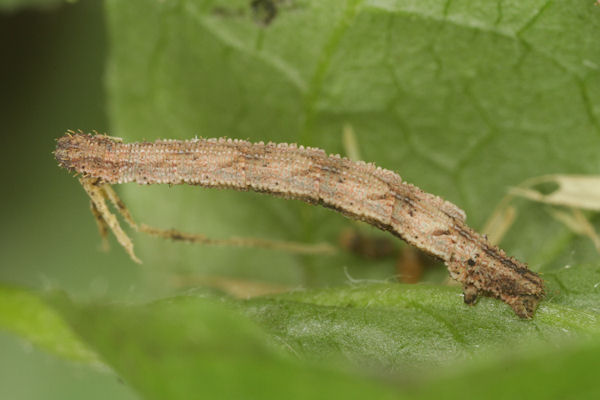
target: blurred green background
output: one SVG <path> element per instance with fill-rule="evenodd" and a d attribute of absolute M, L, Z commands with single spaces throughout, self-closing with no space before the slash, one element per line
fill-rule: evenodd
<path fill-rule="evenodd" d="M 238 326 L 225 318 L 224 323 L 205 309 L 208 320 L 215 319 L 214 337 L 225 341 L 232 328 L 243 327 L 238 337 L 243 355 L 233 360 L 223 375 L 232 377 L 247 348 L 263 340 L 292 358 L 381 378 L 410 397 L 435 398 L 445 391 L 458 399 L 466 386 L 481 394 L 489 383 L 498 397 L 516 395 L 538 381 L 538 398 L 570 396 L 564 387 L 593 383 L 600 328 L 600 264 L 593 244 L 551 217 L 543 205 L 517 200 L 518 218 L 501 245 L 511 254 L 525 260 L 547 280 L 549 297 L 533 322 L 519 321 L 504 304 L 486 298 L 473 309 L 462 306 L 459 288 L 444 285 L 445 269 L 438 265 L 427 272 L 421 286 L 395 285 L 395 260 L 370 261 L 344 252 L 334 257 L 301 256 L 264 250 L 197 247 L 132 235 L 143 266 L 135 265 L 111 237 L 111 251 L 100 252 L 100 241 L 85 193 L 73 177 L 58 168 L 52 154 L 55 139 L 69 129 L 95 130 L 134 140 L 201 135 L 295 142 L 322 147 L 331 153 L 343 153 L 342 128 L 348 123 L 355 130 L 363 158 L 400 172 L 404 178 L 465 208 L 473 227 L 480 230 L 507 189 L 531 177 L 551 173 L 600 173 L 600 46 L 595 38 L 600 21 L 593 3 L 499 1 L 495 3 L 463 1 L 167 1 L 30 1 L 0 0 L 1 88 L 3 134 L 0 281 L 5 286 L 32 288 L 37 293 L 60 288 L 77 303 L 127 304 L 177 294 L 220 299 L 220 292 L 194 288 L 239 282 L 271 288 L 316 289 L 247 301 L 223 300 L 262 328 L 261 334 L 244 318 Z M 184 311 L 164 307 L 120 310 L 118 306 L 64 313 L 76 331 L 113 369 L 65 360 L 0 330 L 0 399 L 139 398 L 131 387 L 145 393 L 144 376 L 128 375 L 127 361 L 118 358 L 123 346 L 153 340 L 124 322 L 138 318 L 165 335 L 165 349 L 177 335 L 156 323 Z M 250 193 L 126 185 L 116 188 L 139 220 L 165 228 L 175 227 L 219 238 L 234 235 L 336 243 L 341 232 L 350 228 L 378 237 L 389 237 L 324 209 Z M 250 363 L 245 375 L 260 379 L 260 369 Z M 171 379 L 158 368 L 146 380 Z M 286 388 L 285 374 L 296 369 L 283 362 L 281 385 Z M 599 229 L 598 215 L 589 213 L 590 222 Z M 100 334 L 113 329 L 123 340 Z M 570 366 L 568 376 L 560 371 L 562 363 Z M 138 363 L 157 361 L 140 357 Z"/>
<path fill-rule="evenodd" d="M 4 152 L 0 168 L 4 185 L 2 192 L 0 246 L 3 257 L 0 269 L 0 279 L 3 283 L 35 288 L 62 288 L 75 295 L 88 298 L 102 296 L 117 298 L 135 289 L 139 269 L 127 263 L 127 256 L 121 251 L 99 252 L 98 232 L 90 215 L 85 194 L 69 175 L 57 169 L 52 153 L 55 139 L 71 128 L 108 130 L 103 74 L 107 50 L 103 6 L 101 1 L 85 1 L 73 4 L 54 2 L 40 9 L 36 7 L 4 10 L 0 15 L 1 92 Z M 2 331 L 0 338 L 0 398 L 10 399 L 121 398 L 136 398 L 113 374 L 88 369 L 48 354 Z"/>

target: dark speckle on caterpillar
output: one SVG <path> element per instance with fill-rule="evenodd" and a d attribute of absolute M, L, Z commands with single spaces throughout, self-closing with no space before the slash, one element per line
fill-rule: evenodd
<path fill-rule="evenodd" d="M 111 137 L 70 132 L 58 140 L 55 156 L 60 166 L 103 184 L 116 184 L 134 182 L 141 184 L 186 184 L 207 187 L 229 188 L 242 191 L 251 190 L 331 208 L 351 218 L 364 221 L 401 238 L 412 245 L 444 261 L 451 276 L 463 285 L 465 302 L 472 305 L 480 295 L 497 298 L 507 303 L 521 318 L 531 318 L 544 295 L 543 280 L 523 263 L 506 255 L 504 251 L 488 242 L 487 238 L 466 225 L 464 212 L 453 204 L 403 181 L 398 174 L 369 163 L 352 161 L 335 155 L 327 155 L 323 150 L 291 144 L 257 143 L 228 139 L 158 140 L 153 142 L 124 143 Z"/>

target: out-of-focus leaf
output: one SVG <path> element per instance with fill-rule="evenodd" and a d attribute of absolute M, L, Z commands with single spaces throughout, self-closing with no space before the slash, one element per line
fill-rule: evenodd
<path fill-rule="evenodd" d="M 362 378 L 312 366 L 284 355 L 280 350 L 265 340 L 267 336 L 252 322 L 223 303 L 199 295 L 173 298 L 139 306 L 81 306 L 62 300 L 56 303 L 76 332 L 110 364 L 121 376 L 147 399 L 234 398 L 260 399 L 353 398 L 393 398 L 391 387 Z"/>
<path fill-rule="evenodd" d="M 519 321 L 490 302 L 479 305 L 475 313 L 466 311 L 460 315 L 465 321 L 441 313 L 457 294 L 453 289 L 444 293 L 424 287 L 400 293 L 391 287 L 371 287 L 297 294 L 280 301 L 254 300 L 237 306 L 268 328 L 280 330 L 277 342 L 268 341 L 264 332 L 229 305 L 205 295 L 189 295 L 167 299 L 145 305 L 103 305 L 81 306 L 63 300 L 54 302 L 78 334 L 108 362 L 130 384 L 148 399 L 204 397 L 219 398 L 328 398 L 340 396 L 344 398 L 392 398 L 439 398 L 449 386 L 449 398 L 456 398 L 470 389 L 482 396 L 488 388 L 493 398 L 502 398 L 511 393 L 537 397 L 564 393 L 586 395 L 597 391 L 591 383 L 596 374 L 594 366 L 598 355 L 598 314 L 586 315 L 558 304 L 548 304 L 539 311 L 537 321 Z M 309 354 L 313 359 L 317 356 L 329 366 L 332 357 L 344 355 L 360 366 L 362 375 L 374 358 L 387 354 L 387 360 L 379 360 L 378 369 L 398 384 L 395 390 L 386 383 L 327 369 L 302 361 Z M 454 356 L 453 347 L 470 356 L 471 365 L 449 371 L 448 366 L 436 374 L 424 374 L 425 369 L 415 368 L 434 357 L 440 363 Z M 565 346 L 558 350 L 553 342 L 559 330 L 573 330 L 573 335 L 585 333 L 593 340 Z M 416 331 L 402 328 L 409 318 L 418 319 Z M 504 344 L 490 358 L 489 343 Z M 382 370 L 382 361 L 390 361 L 396 368 Z M 431 300 L 417 306 L 414 302 L 431 295 Z M 492 322 L 488 316 L 499 313 L 506 314 Z M 509 352 L 505 338 L 512 334 Z M 407 365 L 397 364 L 402 358 Z M 537 340 L 531 341 L 531 331 Z"/>
<path fill-rule="evenodd" d="M 424 382 L 419 388 L 411 393 L 413 399 L 452 399 L 477 398 L 496 399 L 519 398 L 542 399 L 597 399 L 600 395 L 600 388 L 597 384 L 597 367 L 600 354 L 600 344 L 596 342 L 586 342 L 559 349 L 537 349 L 531 354 L 495 359 L 477 363 L 458 373 L 452 371 L 434 381 Z"/>
<path fill-rule="evenodd" d="M 46 303 L 37 295 L 27 290 L 7 287 L 0 287 L 0 329 L 8 331 L 44 349 L 61 357 L 97 366 L 101 365 L 97 355 L 81 342 L 65 322 L 60 313 Z"/>
<path fill-rule="evenodd" d="M 589 393 L 590 368 L 597 352 L 596 340 L 600 337 L 600 294 L 594 290 L 600 271 L 580 274 L 568 269 L 552 275 L 548 290 L 555 294 L 543 304 L 532 321 L 519 320 L 508 307 L 494 300 L 484 299 L 475 307 L 462 306 L 459 289 L 453 288 L 383 284 L 300 292 L 246 301 L 221 300 L 213 295 L 199 293 L 167 299 L 143 305 L 83 305 L 55 296 L 43 301 L 35 295 L 24 291 L 3 290 L 0 313 L 1 325 L 54 353 L 87 362 L 97 362 L 87 348 L 92 349 L 128 383 L 147 398 L 189 398 L 191 392 L 201 397 L 230 398 L 330 397 L 340 395 L 351 398 L 403 396 L 434 399 L 450 384 L 453 398 L 475 378 L 479 383 L 494 380 L 498 389 L 506 385 L 504 393 L 526 393 L 534 396 L 579 389 L 575 393 Z M 559 378 L 562 362 L 574 369 L 566 379 Z M 388 383 L 366 378 L 365 373 L 386 375 Z M 53 333 L 52 340 L 37 338 L 40 331 Z M 473 390 L 483 392 L 487 386 L 478 383 Z M 530 381 L 542 382 L 549 380 L 551 384 L 527 385 Z M 334 372 L 335 361 L 344 366 L 341 371 Z M 11 320 L 18 320 L 18 328 L 11 328 Z M 85 346 L 73 335 L 73 331 L 83 340 Z M 397 390 L 388 385 L 396 381 Z M 318 367 L 311 360 L 324 364 Z M 571 289 L 560 291 L 566 285 Z"/>

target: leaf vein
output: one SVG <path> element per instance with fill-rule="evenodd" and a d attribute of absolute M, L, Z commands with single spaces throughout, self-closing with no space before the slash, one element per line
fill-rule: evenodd
<path fill-rule="evenodd" d="M 255 46 L 248 46 L 241 40 L 233 35 L 225 28 L 221 26 L 212 17 L 202 14 L 196 7 L 195 2 L 187 2 L 186 8 L 195 19 L 206 31 L 224 44 L 238 51 L 243 54 L 250 56 L 264 62 L 264 63 L 283 75 L 302 93 L 306 92 L 307 88 L 307 84 L 300 75 L 298 71 L 281 59 L 274 57 L 269 53 L 255 51 L 256 43 Z"/>
<path fill-rule="evenodd" d="M 317 102 L 321 93 L 325 77 L 329 69 L 333 55 L 342 38 L 350 26 L 351 21 L 357 16 L 359 6 L 363 0 L 348 0 L 346 4 L 346 8 L 342 16 L 336 25 L 325 44 L 317 61 L 315 70 L 309 84 L 308 91 L 305 97 L 304 116 L 304 128 L 301 134 L 302 143 L 308 144 L 312 144 L 312 126 L 315 115 L 316 102 Z"/>
<path fill-rule="evenodd" d="M 583 102 L 585 111 L 590 121 L 594 128 L 595 133 L 600 136 L 600 122 L 594 113 L 593 109 L 593 105 L 582 79 L 578 79 L 577 82 L 579 87 Z"/>

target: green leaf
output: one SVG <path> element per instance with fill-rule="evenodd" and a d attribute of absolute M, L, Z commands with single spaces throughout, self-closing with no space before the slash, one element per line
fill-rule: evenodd
<path fill-rule="evenodd" d="M 600 293 L 586 292 L 586 303 L 582 304 L 575 293 L 559 293 L 555 284 L 548 288 L 554 295 L 540 307 L 533 321 L 520 321 L 508 306 L 497 301 L 485 298 L 472 308 L 463 304 L 460 288 L 419 285 L 377 284 L 363 284 L 352 287 L 289 293 L 268 299 L 260 298 L 248 301 L 244 306 L 245 313 L 258 321 L 296 353 L 306 358 L 324 360 L 337 359 L 343 364 L 362 369 L 368 367 L 405 373 L 417 369 L 426 369 L 432 366 L 481 357 L 495 353 L 522 352 L 534 345 L 559 345 L 568 340 L 576 340 L 600 334 Z M 597 268 L 595 275 L 600 274 Z"/>
<path fill-rule="evenodd" d="M 349 123 L 356 133 L 362 158 L 398 172 L 408 181 L 458 204 L 467 211 L 469 224 L 480 229 L 508 188 L 534 176 L 550 173 L 598 173 L 597 150 L 600 145 L 600 43 L 594 38 L 600 23 L 600 10 L 590 2 L 547 1 L 479 3 L 460 1 L 307 1 L 282 2 L 218 1 L 185 0 L 156 2 L 107 0 L 110 52 L 107 78 L 112 134 L 127 140 L 224 136 L 318 146 L 332 153 L 342 153 L 342 127 Z M 330 210 L 255 194 L 192 188 L 136 187 L 127 185 L 121 189 L 136 218 L 155 225 L 205 233 L 212 237 L 249 236 L 312 242 L 336 242 L 340 231 L 351 223 Z M 156 271 L 169 275 L 173 269 L 254 278 L 299 285 L 320 285 L 345 282 L 342 265 L 356 278 L 385 278 L 394 274 L 391 264 L 376 264 L 344 254 L 336 257 L 303 257 L 251 249 L 200 248 L 138 238 L 141 257 Z M 589 241 L 578 239 L 548 215 L 540 205 L 520 201 L 516 223 L 503 242 L 508 253 L 529 262 L 535 270 L 560 268 L 566 264 L 597 262 L 597 254 Z M 277 11 L 271 18 L 265 4 L 271 4 Z M 162 286 L 164 275 L 155 279 Z"/>
<path fill-rule="evenodd" d="M 323 360 L 337 359 L 344 365 L 362 369 L 368 366 L 404 374 L 411 371 L 430 369 L 432 365 L 450 365 L 461 360 L 481 359 L 496 354 L 516 354 L 527 353 L 531 347 L 560 346 L 567 342 L 597 336 L 600 332 L 600 267 L 575 266 L 556 272 L 546 274 L 548 298 L 540 307 L 532 321 L 519 320 L 508 306 L 496 300 L 482 298 L 476 306 L 470 307 L 463 304 L 460 288 L 419 285 L 377 284 L 358 284 L 353 287 L 294 292 L 277 296 L 250 300 L 244 305 L 245 313 L 258 321 L 295 353 L 307 358 Z"/>
<path fill-rule="evenodd" d="M 10 310 L 17 314 L 20 328 L 12 331 L 63 357 L 76 358 L 67 349 L 91 348 L 128 383 L 146 398 L 189 398 L 190 393 L 217 398 L 243 397 L 248 398 L 314 397 L 327 398 L 340 395 L 351 398 L 405 396 L 409 398 L 457 398 L 468 389 L 483 395 L 488 390 L 500 398 L 510 392 L 539 397 L 557 393 L 589 394 L 595 386 L 589 384 L 595 376 L 594 368 L 600 349 L 600 313 L 580 312 L 573 306 L 573 292 L 557 296 L 543 305 L 533 321 L 518 320 L 504 304 L 486 298 L 475 308 L 457 306 L 459 289 L 408 285 L 379 284 L 287 294 L 274 297 L 235 302 L 203 293 L 190 294 L 141 305 L 76 304 L 62 296 L 52 296 L 43 301 L 27 291 L 3 290 L 0 326 L 10 328 Z M 53 340 L 34 341 L 38 331 L 54 332 Z M 588 304 L 592 309 L 600 304 L 600 294 L 589 296 Z M 388 383 L 367 378 L 366 374 L 387 376 Z M 97 363 L 95 357 L 79 357 L 80 361 Z M 53 317 L 38 318 L 40 308 Z M 571 280 L 569 271 L 560 276 L 565 281 Z M 572 282 L 583 291 L 586 283 Z M 426 374 L 433 368 L 439 369 L 438 374 Z M 73 330 L 85 345 L 74 338 Z M 396 381 L 396 390 L 388 384 Z M 564 346 L 565 338 L 573 344 Z M 551 383 L 531 385 L 546 380 Z"/>
<path fill-rule="evenodd" d="M 587 342 L 560 349 L 545 349 L 526 356 L 489 360 L 471 366 L 459 376 L 455 371 L 447 371 L 442 378 L 432 382 L 427 382 L 412 393 L 414 399 L 464 399 L 466 395 L 473 398 L 499 399 L 514 398 L 537 398 L 541 399 L 558 398 L 595 399 L 600 395 L 600 390 L 597 384 L 597 361 L 600 354 L 600 344 Z"/>
<path fill-rule="evenodd" d="M 133 306 L 101 305 L 81 306 L 63 300 L 56 303 L 75 329 L 129 383 L 147 399 L 232 398 L 299 398 L 330 398 L 339 396 L 358 399 L 373 396 L 391 399 L 392 389 L 368 380 L 321 368 L 316 368 L 289 358 L 267 341 L 261 330 L 247 319 L 224 304 L 203 296 L 187 296 L 163 300 L 145 305 Z"/>
<path fill-rule="evenodd" d="M 44 302 L 38 295 L 27 290 L 7 287 L 0 287 L 0 329 L 8 331 L 60 357 L 100 367 L 101 363 L 95 353 L 80 341 L 56 310 Z"/>
<path fill-rule="evenodd" d="M 490 315 L 499 310 L 491 302 L 474 314 L 462 313 L 468 320 L 461 322 L 434 315 L 444 302 L 444 296 L 437 295 L 430 303 L 416 307 L 410 303 L 419 294 L 436 292 L 426 288 L 402 294 L 390 287 L 322 291 L 309 296 L 298 294 L 289 297 L 312 302 L 312 309 L 295 305 L 293 300 L 274 302 L 257 300 L 237 306 L 268 326 L 274 321 L 285 331 L 274 346 L 262 330 L 228 305 L 206 295 L 189 295 L 167 299 L 144 305 L 78 305 L 63 299 L 54 302 L 78 334 L 92 347 L 130 384 L 147 399 L 188 398 L 194 393 L 203 398 L 332 398 L 398 397 L 417 398 L 464 398 L 465 391 L 482 395 L 489 391 L 492 398 L 505 398 L 509 394 L 543 397 L 562 393 L 586 395 L 597 391 L 593 381 L 600 348 L 597 334 L 590 336 L 596 339 L 558 349 L 529 342 L 519 343 L 529 331 L 535 331 L 545 341 L 554 327 L 563 329 L 555 316 L 562 311 L 550 305 L 539 311 L 541 322 L 521 321 L 509 316 L 490 322 Z M 424 360 L 412 359 L 411 351 L 422 357 L 450 357 L 452 346 L 470 350 L 474 363 L 459 370 L 444 368 L 439 376 L 422 374 L 425 370 L 416 367 Z M 409 361 L 400 375 L 397 367 L 379 370 L 395 380 L 401 379 L 396 389 L 381 381 L 365 378 L 365 363 L 377 353 Z M 326 368 L 332 359 L 330 353 L 342 354 L 349 358 L 361 357 L 362 372 L 356 376 Z M 475 354 L 479 343 L 487 345 L 485 338 L 491 335 L 493 342 L 508 335 L 512 335 L 512 350 L 481 358 L 485 353 Z M 418 332 L 403 329 L 408 316 L 430 326 Z M 308 353 L 323 359 L 320 367 L 301 361 Z M 599 326 L 588 321 L 578 327 L 581 331 L 598 332 Z M 439 332 L 449 330 L 454 336 L 444 341 Z M 456 341 L 456 335 L 465 335 L 463 341 Z"/>

